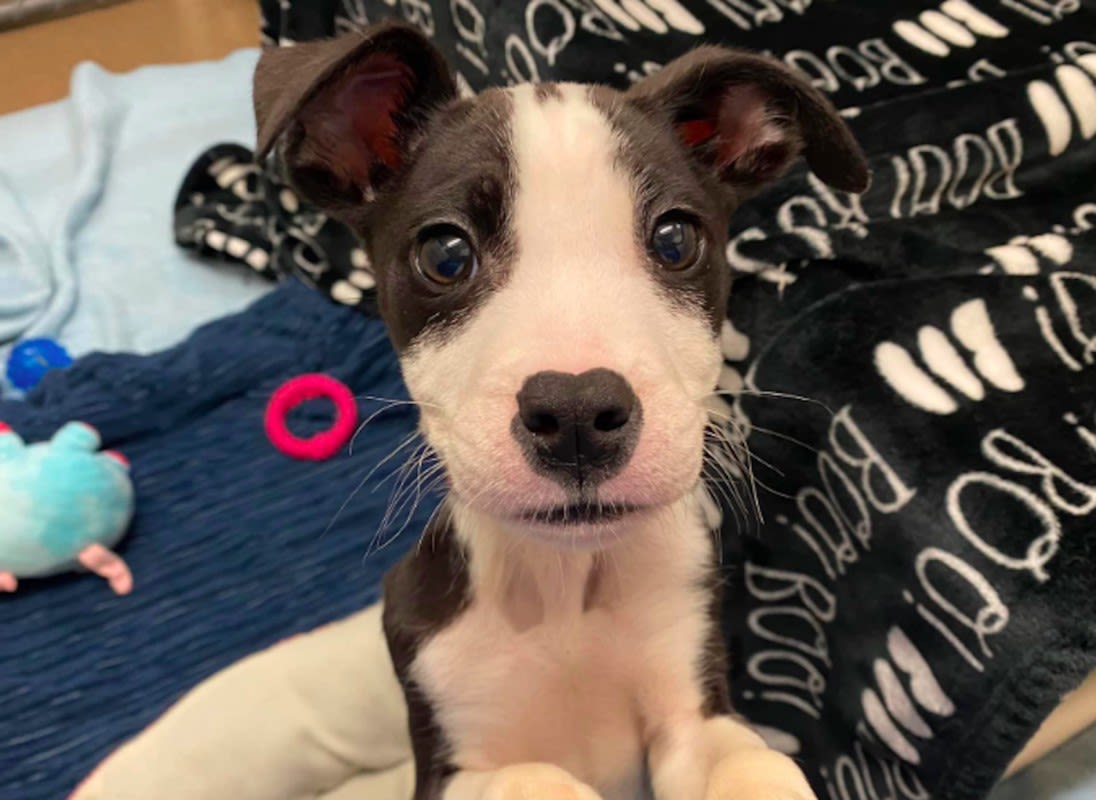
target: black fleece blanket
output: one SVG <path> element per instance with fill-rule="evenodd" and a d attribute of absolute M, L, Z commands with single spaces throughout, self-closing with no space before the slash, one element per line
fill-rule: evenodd
<path fill-rule="evenodd" d="M 315 38 L 398 13 L 434 37 L 472 88 L 531 79 L 599 81 L 625 86 L 702 40 L 764 50 L 802 71 L 835 99 L 871 158 L 874 185 L 862 198 L 831 191 L 800 169 L 737 213 L 728 257 L 737 274 L 723 338 L 726 363 L 715 413 L 748 438 L 751 466 L 737 483 L 716 482 L 710 516 L 725 542 L 726 618 L 736 707 L 803 763 L 821 797 L 830 800 L 972 800 L 983 796 L 1060 696 L 1096 665 L 1096 32 L 1096 2 L 1071 0 L 961 0 L 877 3 L 854 0 L 293 0 L 264 2 L 264 36 L 270 45 Z M 367 265 L 345 230 L 294 201 L 274 173 L 228 169 L 251 161 L 250 150 L 222 144 L 199 159 L 180 192 L 176 234 L 181 245 L 226 257 L 222 233 L 245 238 L 271 253 L 249 265 L 273 276 L 294 272 L 343 303 L 374 311 Z"/>

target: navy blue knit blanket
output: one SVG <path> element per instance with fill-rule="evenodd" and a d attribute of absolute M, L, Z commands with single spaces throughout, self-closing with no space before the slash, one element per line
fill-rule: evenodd
<path fill-rule="evenodd" d="M 26 402 L 0 402 L 0 417 L 28 439 L 48 438 L 63 422 L 79 418 L 99 428 L 106 446 L 121 450 L 131 461 L 138 499 L 135 523 L 120 550 L 135 573 L 135 594 L 119 599 L 102 582 L 75 575 L 22 583 L 17 595 L 0 597 L 0 798 L 7 800 L 56 800 L 64 796 L 111 750 L 151 722 L 188 689 L 225 666 L 283 638 L 349 614 L 377 598 L 380 577 L 424 523 L 431 504 L 397 513 L 387 531 L 378 531 L 402 459 L 394 458 L 363 482 L 376 465 L 415 429 L 412 407 L 396 405 L 376 416 L 357 436 L 352 453 L 319 463 L 296 462 L 276 452 L 263 434 L 263 408 L 277 385 L 298 374 L 320 370 L 346 383 L 357 395 L 407 397 L 383 326 L 290 280 L 245 312 L 207 325 L 182 345 L 154 356 L 92 355 L 69 370 L 50 374 Z M 303 407 L 289 422 L 302 435 L 328 424 L 331 411 L 319 403 Z M 382 403 L 360 400 L 362 419 L 382 409 Z M 408 537 L 395 536 L 407 521 Z"/>

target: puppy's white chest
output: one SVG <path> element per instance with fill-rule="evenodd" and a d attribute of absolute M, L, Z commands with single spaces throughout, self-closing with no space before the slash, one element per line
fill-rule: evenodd
<path fill-rule="evenodd" d="M 646 745 L 660 721 L 682 712 L 694 711 L 702 703 L 698 667 L 708 622 L 693 587 L 687 581 L 670 588 L 656 584 L 647 592 L 638 580 L 634 586 L 579 569 L 578 574 L 515 575 L 505 590 L 475 599 L 461 617 L 423 646 L 414 665 L 415 678 L 427 695 L 452 752 L 453 762 L 466 769 L 486 770 L 526 762 L 546 762 L 560 766 L 597 789 L 607 800 L 644 798 Z"/>

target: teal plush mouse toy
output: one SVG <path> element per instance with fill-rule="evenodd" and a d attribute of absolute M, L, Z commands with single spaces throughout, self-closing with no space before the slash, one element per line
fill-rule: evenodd
<path fill-rule="evenodd" d="M 125 562 L 111 550 L 126 533 L 134 511 L 134 493 L 127 460 L 115 451 L 98 452 L 102 442 L 96 430 L 85 423 L 71 422 L 62 427 L 50 441 L 27 445 L 11 428 L 0 422 L 0 591 L 15 591 L 19 578 L 49 576 L 83 567 L 107 580 L 117 594 L 127 594 L 132 588 L 132 576 Z"/>

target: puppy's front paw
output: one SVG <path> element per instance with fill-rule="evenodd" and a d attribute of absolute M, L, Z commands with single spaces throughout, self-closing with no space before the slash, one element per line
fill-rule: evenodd
<path fill-rule="evenodd" d="M 481 800 L 601 800 L 598 794 L 590 787 L 579 781 L 564 770 L 548 764 L 530 763 L 501 768 L 491 779 Z"/>
<path fill-rule="evenodd" d="M 815 795 L 802 772 L 792 759 L 776 751 L 764 749 L 746 749 L 726 756 L 716 763 L 709 776 L 705 800 L 817 800 Z"/>

